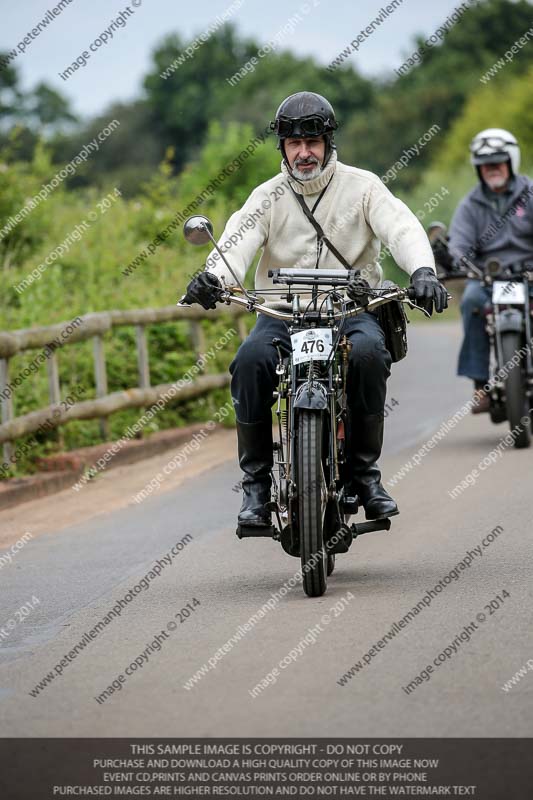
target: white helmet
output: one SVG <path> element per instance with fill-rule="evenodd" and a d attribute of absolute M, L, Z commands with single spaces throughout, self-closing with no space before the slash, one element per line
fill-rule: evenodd
<path fill-rule="evenodd" d="M 475 136 L 470 145 L 471 159 L 471 163 L 476 167 L 478 174 L 481 178 L 479 167 L 484 164 L 510 162 L 511 175 L 517 175 L 520 165 L 520 149 L 517 140 L 514 135 L 505 129 L 494 128 L 490 128 L 482 131 Z"/>

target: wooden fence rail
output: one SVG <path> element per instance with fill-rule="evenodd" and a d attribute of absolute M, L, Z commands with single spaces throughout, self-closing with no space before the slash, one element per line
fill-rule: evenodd
<path fill-rule="evenodd" d="M 70 321 L 49 326 L 13 331 L 0 331 L 0 391 L 1 407 L 0 442 L 3 446 L 4 462 L 12 460 L 12 441 L 39 430 L 44 425 L 50 430 L 74 420 L 99 418 L 101 438 L 108 438 L 107 420 L 110 415 L 123 409 L 147 407 L 171 395 L 174 403 L 200 396 L 230 383 L 228 374 L 204 375 L 180 383 L 181 376 L 176 376 L 176 384 L 151 385 L 146 327 L 169 321 L 188 321 L 192 344 L 197 361 L 208 352 L 201 321 L 205 319 L 218 319 L 221 315 L 220 310 L 206 311 L 198 307 L 184 308 L 169 307 L 108 311 L 88 314 Z M 93 339 L 94 374 L 96 398 L 69 404 L 61 404 L 61 390 L 59 378 L 58 351 L 63 348 L 89 339 Z M 118 326 L 135 326 L 139 386 L 108 394 L 104 339 L 107 332 Z M 10 378 L 10 360 L 16 355 L 27 350 L 42 350 L 33 363 L 39 362 L 29 374 L 45 361 L 48 377 L 49 405 L 16 418 L 13 411 L 13 397 L 20 375 Z M 246 337 L 245 311 L 229 309 L 222 312 L 229 322 L 234 322 L 240 341 Z M 27 374 L 18 385 L 29 379 Z"/>

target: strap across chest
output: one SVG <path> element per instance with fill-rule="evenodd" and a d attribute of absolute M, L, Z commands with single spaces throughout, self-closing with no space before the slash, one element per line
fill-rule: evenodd
<path fill-rule="evenodd" d="M 290 189 L 301 207 L 305 215 L 316 231 L 319 242 L 325 245 L 330 251 L 345 268 L 349 270 L 354 269 L 337 249 L 325 234 L 320 224 L 315 218 L 314 213 L 331 182 L 333 176 L 321 192 L 312 209 L 308 207 L 303 196 L 295 191 L 293 187 L 289 184 Z"/>

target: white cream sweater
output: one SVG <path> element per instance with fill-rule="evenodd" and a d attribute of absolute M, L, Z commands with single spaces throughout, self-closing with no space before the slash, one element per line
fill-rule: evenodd
<path fill-rule="evenodd" d="M 359 268 L 372 287 L 379 287 L 383 276 L 379 258 L 381 241 L 389 249 L 395 261 L 409 275 L 421 266 L 435 269 L 434 257 L 426 234 L 418 219 L 402 201 L 395 197 L 375 174 L 339 162 L 334 151 L 326 168 L 317 179 L 301 183 L 294 181 L 283 162 L 280 174 L 257 187 L 251 194 L 242 208 L 231 216 L 219 241 L 219 245 L 238 278 L 242 281 L 258 250 L 262 251 L 255 275 L 255 289 L 276 289 L 267 296 L 267 305 L 287 309 L 287 303 L 279 298 L 284 288 L 271 282 L 267 270 L 275 268 L 315 268 L 317 256 L 317 234 L 288 186 L 289 181 L 297 193 L 302 195 L 311 209 L 325 186 L 326 190 L 315 211 L 316 218 L 335 247 L 354 268 Z M 206 261 L 206 268 L 224 281 L 226 286 L 235 286 L 235 281 L 217 252 L 213 250 Z M 343 269 L 342 265 L 324 245 L 317 268 Z"/>

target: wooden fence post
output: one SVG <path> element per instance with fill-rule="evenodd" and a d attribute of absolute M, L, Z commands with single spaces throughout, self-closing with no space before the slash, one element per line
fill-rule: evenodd
<path fill-rule="evenodd" d="M 60 404 L 61 400 L 59 376 L 58 359 L 56 351 L 53 350 L 47 360 L 46 364 L 47 368 L 49 392 L 49 399 L 50 405 L 56 405 Z M 63 433 L 59 427 L 55 432 L 52 433 L 52 437 L 57 441 L 62 450 L 64 446 L 64 440 Z"/>
<path fill-rule="evenodd" d="M 190 323 L 191 336 L 197 361 L 201 356 L 205 355 L 206 349 L 206 343 L 204 331 L 200 321 L 195 320 Z M 200 372 L 204 372 L 204 367 L 203 364 L 200 368 Z"/>
<path fill-rule="evenodd" d="M 97 398 L 102 398 L 106 396 L 108 392 L 103 336 L 96 334 L 93 338 L 93 348 L 95 375 L 96 395 Z M 105 417 L 99 420 L 100 435 L 105 442 L 109 437 L 109 426 L 108 419 Z"/>
<path fill-rule="evenodd" d="M 2 423 L 10 421 L 13 417 L 13 405 L 11 395 L 8 390 L 9 376 L 9 358 L 0 358 L 0 381 L 1 415 Z M 11 442 L 5 442 L 3 446 L 3 461 L 8 463 L 12 455 L 13 446 Z M 3 397 L 4 391 L 8 397 Z"/>
<path fill-rule="evenodd" d="M 139 388 L 150 388 L 150 375 L 147 339 L 145 326 L 141 324 L 135 325 L 136 331 L 137 353 L 139 381 Z"/>

